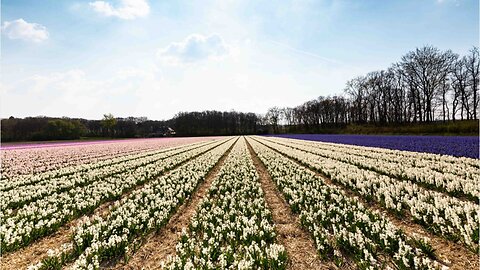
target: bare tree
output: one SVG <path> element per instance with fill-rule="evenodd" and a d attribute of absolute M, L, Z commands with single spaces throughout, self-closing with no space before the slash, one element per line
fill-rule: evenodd
<path fill-rule="evenodd" d="M 281 108 L 282 115 L 283 113 L 283 117 L 285 120 L 287 125 L 291 126 L 294 125 L 294 112 L 293 108 L 287 107 L 282 109 Z"/>
<path fill-rule="evenodd" d="M 392 94 L 391 101 L 393 108 L 393 122 L 398 123 L 410 120 L 409 119 L 406 103 L 407 103 L 406 88 L 407 88 L 401 71 L 398 65 L 394 64 L 389 70 L 391 76 L 392 82 Z"/>
<path fill-rule="evenodd" d="M 477 113 L 479 100 L 478 99 L 479 86 L 480 68 L 480 56 L 478 47 L 473 47 L 470 51 L 470 53 L 466 59 L 466 64 L 469 75 L 468 81 L 469 79 L 470 95 L 473 97 L 472 106 L 473 119 L 477 120 Z"/>
<path fill-rule="evenodd" d="M 344 91 L 347 95 L 349 95 L 351 100 L 350 115 L 353 122 L 363 123 L 367 121 L 365 113 L 366 111 L 366 98 L 365 81 L 365 77 L 359 76 L 347 82 L 346 87 Z"/>
<path fill-rule="evenodd" d="M 278 133 L 278 125 L 280 121 L 281 114 L 281 110 L 277 107 L 271 107 L 267 112 L 266 117 L 270 125 L 272 125 L 274 132 L 274 133 Z"/>
<path fill-rule="evenodd" d="M 436 94 L 438 93 L 445 81 L 449 72 L 453 56 L 453 55 L 450 51 L 444 52 L 440 52 L 437 48 L 430 46 L 424 46 L 426 47 L 418 48 L 412 52 L 407 53 L 402 59 L 401 65 L 409 79 L 409 83 L 411 84 L 412 90 L 419 90 L 419 92 L 415 93 L 417 99 L 416 101 L 421 103 L 421 110 L 423 110 L 423 120 L 420 114 L 420 121 L 425 121 L 429 122 L 434 120 L 434 106 L 433 101 Z"/>
<path fill-rule="evenodd" d="M 465 119 L 464 118 L 464 112 L 466 112 L 467 118 L 469 120 L 470 111 L 470 107 L 468 103 L 469 99 L 467 90 L 468 78 L 468 72 L 466 64 L 467 58 L 463 57 L 455 61 L 452 71 L 452 85 L 454 92 L 454 99 L 457 103 L 456 104 L 460 103 L 460 112 L 461 120 Z M 454 114 L 456 113 L 454 108 Z M 453 115 L 451 116 L 455 119 Z"/>

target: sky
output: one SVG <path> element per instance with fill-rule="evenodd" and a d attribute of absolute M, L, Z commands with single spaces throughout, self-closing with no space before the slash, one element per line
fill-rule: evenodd
<path fill-rule="evenodd" d="M 433 45 L 442 50 L 450 49 L 461 55 L 479 44 L 479 0 L 289 0 L 269 1 L 229 0 L 175 1 L 131 0 L 80 1 L 74 0 L 2 0 L 1 7 L 0 117 L 44 116 L 101 119 L 106 112 L 119 117 L 144 116 L 156 120 L 168 119 L 181 111 L 219 110 L 264 113 L 272 106 L 292 107 L 319 96 L 342 94 L 347 80 L 369 72 L 387 68 L 409 51 L 425 45 Z"/>

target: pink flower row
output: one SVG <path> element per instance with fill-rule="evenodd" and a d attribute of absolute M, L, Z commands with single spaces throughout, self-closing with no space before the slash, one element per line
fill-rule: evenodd
<path fill-rule="evenodd" d="M 17 145 L 13 145 L 2 147 L 0 152 L 2 161 L 1 174 L 3 179 L 9 179 L 13 178 L 17 175 L 32 174 L 53 170 L 65 167 L 78 165 L 105 160 L 111 158 L 148 151 L 150 151 L 213 139 L 212 137 L 188 137 L 186 138 L 165 138 L 143 139 L 115 140 L 102 141 L 59 143 L 29 144 Z"/>

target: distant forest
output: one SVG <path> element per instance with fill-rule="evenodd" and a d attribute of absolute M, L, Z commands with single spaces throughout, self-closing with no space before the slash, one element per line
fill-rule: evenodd
<path fill-rule="evenodd" d="M 208 111 L 198 112 L 180 112 L 171 119 L 164 121 L 149 120 L 145 117 L 135 117 L 119 118 L 109 114 L 105 115 L 103 120 L 39 117 L 1 119 L 1 142 L 14 141 L 77 139 L 83 137 L 104 137 L 127 138 L 133 137 L 190 136 L 250 134 L 279 133 L 400 133 L 478 134 L 478 120 L 480 61 L 479 48 L 473 47 L 467 55 L 461 56 L 449 50 L 443 51 L 431 46 L 424 46 L 408 53 L 386 70 L 375 71 L 349 80 L 342 94 L 314 99 L 292 108 L 272 107 L 263 115 L 253 113 Z"/>

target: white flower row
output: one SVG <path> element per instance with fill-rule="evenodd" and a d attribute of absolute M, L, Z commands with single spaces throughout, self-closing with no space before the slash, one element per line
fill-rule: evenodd
<path fill-rule="evenodd" d="M 291 140 L 272 138 L 268 141 L 279 143 L 301 150 L 316 154 L 325 157 L 338 160 L 352 164 L 362 168 L 369 169 L 396 178 L 409 180 L 431 188 L 447 192 L 452 195 L 465 196 L 470 199 L 476 201 L 480 195 L 480 169 L 476 167 L 465 165 L 462 158 L 454 158 L 457 162 L 437 162 L 426 159 L 422 159 L 422 155 L 416 157 L 385 153 L 379 151 L 375 152 L 366 147 L 362 149 L 339 144 L 313 143 L 302 143 L 295 140 Z"/>
<path fill-rule="evenodd" d="M 72 219 L 93 211 L 98 206 L 102 203 L 107 201 L 116 199 L 128 190 L 156 178 L 160 175 L 178 165 L 217 146 L 225 143 L 225 139 L 218 142 L 184 152 L 166 159 L 159 160 L 151 164 L 118 174 L 104 178 L 82 187 L 77 187 L 61 193 L 54 193 L 46 197 L 27 204 L 20 208 L 14 213 L 7 218 L 5 218 L 0 226 L 1 250 L 6 251 L 14 250 L 20 247 L 28 245 L 31 241 L 56 231 L 60 226 Z"/>
<path fill-rule="evenodd" d="M 368 200 L 374 200 L 382 204 L 385 208 L 401 215 L 406 211 L 411 215 L 413 221 L 423 226 L 434 233 L 449 239 L 461 241 L 468 247 L 474 250 L 478 249 L 480 218 L 480 206 L 469 201 L 465 201 L 434 191 L 425 189 L 414 183 L 394 179 L 369 170 L 361 169 L 356 166 L 333 159 L 323 157 L 258 138 L 259 141 L 296 160 L 323 173 L 334 181 L 353 190 Z"/>
<path fill-rule="evenodd" d="M 389 263 L 394 263 L 397 268 L 404 269 L 434 269 L 439 267 L 438 263 L 428 258 L 420 248 L 412 245 L 412 239 L 407 238 L 404 233 L 377 211 L 371 211 L 356 199 L 348 196 L 339 187 L 326 185 L 321 177 L 305 167 L 298 164 L 254 140 L 249 140 L 254 150 L 265 165 L 272 178 L 290 205 L 293 211 L 299 213 L 302 223 L 312 235 L 319 253 L 325 258 L 334 260 L 338 265 L 342 265 L 346 257 L 352 258 L 360 269 L 373 269 L 390 268 Z M 385 258 L 386 254 L 390 258 Z"/>
<path fill-rule="evenodd" d="M 140 189 L 134 191 L 128 196 L 114 204 L 108 216 L 102 218 L 97 216 L 91 219 L 85 218 L 83 222 L 77 226 L 73 235 L 72 249 L 65 251 L 61 251 L 50 256 L 36 267 L 40 269 L 46 265 L 61 265 L 65 262 L 65 258 L 76 259 L 72 264 L 72 269 L 98 269 L 102 260 L 127 254 L 129 245 L 133 240 L 165 225 L 170 217 L 183 202 L 191 196 L 198 184 L 202 181 L 224 153 L 231 147 L 235 140 L 230 140 L 179 167 L 165 175 L 155 179 Z"/>
<path fill-rule="evenodd" d="M 88 165 L 82 165 L 81 170 L 77 167 L 71 168 L 69 174 L 60 174 L 60 177 L 46 178 L 32 184 L 23 185 L 6 191 L 0 191 L 0 196 L 2 199 L 0 202 L 0 213 L 4 213 L 5 209 L 14 209 L 22 206 L 27 203 L 54 193 L 58 193 L 66 191 L 72 188 L 85 186 L 109 176 L 136 169 L 158 161 L 201 146 L 211 144 L 210 143 L 203 143 L 183 146 L 142 154 L 113 159 L 108 162 L 105 161 Z M 66 168 L 61 171 L 69 170 Z"/>
<path fill-rule="evenodd" d="M 129 155 L 117 156 L 119 157 L 112 156 L 112 159 L 103 160 L 96 162 L 85 163 L 73 166 L 69 166 L 36 174 L 24 174 L 13 177 L 9 179 L 0 181 L 0 191 L 7 191 L 21 186 L 47 182 L 55 178 L 66 177 L 79 173 L 85 173 L 94 169 L 100 169 L 107 166 L 124 163 L 128 161 L 140 158 L 152 156 L 170 150 L 178 149 L 192 145 L 201 145 L 202 142 L 184 145 L 184 144 L 177 145 L 177 141 L 171 141 L 173 142 L 161 146 L 156 150 L 137 153 Z M 206 142 L 203 142 L 204 145 Z"/>
<path fill-rule="evenodd" d="M 470 178 L 474 176 L 478 177 L 480 174 L 480 166 L 477 160 L 475 159 L 464 157 L 458 157 L 421 152 L 416 152 L 372 147 L 368 147 L 344 144 L 330 143 L 292 139 L 274 138 L 277 140 L 283 140 L 291 144 L 298 144 L 322 149 L 327 148 L 349 153 L 350 154 L 373 158 L 377 158 L 383 161 L 395 162 L 404 164 L 410 166 L 421 168 L 425 168 L 444 173 L 451 173 L 463 177 Z"/>
<path fill-rule="evenodd" d="M 263 191 L 258 181 L 258 175 L 246 146 L 245 140 L 243 137 L 234 147 L 226 160 L 217 177 L 213 182 L 206 196 L 200 204 L 191 220 L 188 229 L 183 231 L 180 239 L 176 246 L 176 257 L 167 259 L 165 264 L 167 269 L 282 269 L 286 268 L 287 255 L 283 246 L 274 243 L 276 237 L 270 211 L 267 209 Z"/>
<path fill-rule="evenodd" d="M 73 166 L 92 162 L 96 162 L 118 156 L 156 150 L 166 147 L 170 147 L 197 142 L 209 138 L 163 138 L 161 139 L 143 139 L 101 143 L 72 145 L 57 147 L 51 147 L 9 150 L 1 150 L 0 153 L 2 160 L 2 172 L 1 179 L 11 179 L 19 175 L 39 173 L 64 167 Z"/>

